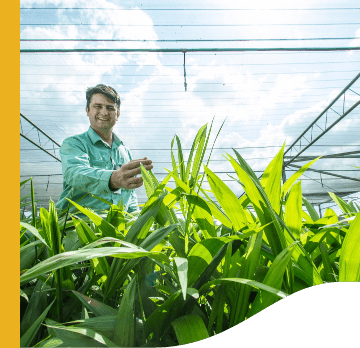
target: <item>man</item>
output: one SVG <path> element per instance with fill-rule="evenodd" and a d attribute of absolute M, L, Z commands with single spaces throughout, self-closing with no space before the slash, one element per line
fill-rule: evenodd
<path fill-rule="evenodd" d="M 141 173 L 140 164 L 141 162 L 148 171 L 153 168 L 152 161 L 145 158 L 132 160 L 129 150 L 112 131 L 120 115 L 120 97 L 113 87 L 100 84 L 87 90 L 86 95 L 87 102 L 86 111 L 90 121 L 90 126 L 87 132 L 65 139 L 60 149 L 60 154 L 62 162 L 63 180 L 63 191 L 56 205 L 58 209 L 65 209 L 68 205 L 67 197 L 75 201 L 82 197 L 78 204 L 97 210 L 108 209 L 109 205 L 89 195 L 83 197 L 86 193 L 90 193 L 113 204 L 118 204 L 121 200 L 126 211 L 131 212 L 138 210 L 135 189 L 143 185 L 141 176 L 135 177 Z"/>

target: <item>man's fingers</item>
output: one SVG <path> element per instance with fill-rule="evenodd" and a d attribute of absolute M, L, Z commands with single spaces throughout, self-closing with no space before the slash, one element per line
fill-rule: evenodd
<path fill-rule="evenodd" d="M 139 184 L 140 182 L 140 185 L 143 181 L 142 177 L 141 176 L 139 177 L 135 177 L 128 179 L 128 183 L 131 184 Z"/>
<path fill-rule="evenodd" d="M 127 187 L 129 188 L 127 189 L 133 189 L 141 187 L 143 185 L 143 181 L 142 177 L 136 177 L 129 179 Z"/>
<path fill-rule="evenodd" d="M 141 173 L 140 164 L 138 166 L 134 167 L 130 167 L 126 165 L 122 166 L 121 169 L 120 169 L 125 177 L 129 177 L 137 175 Z M 153 167 L 153 165 L 151 164 L 149 165 L 144 165 L 144 168 L 147 170 L 151 170 Z"/>
<path fill-rule="evenodd" d="M 141 171 L 140 167 L 133 169 L 124 171 L 124 174 L 123 174 L 125 178 L 130 178 L 141 173 Z"/>
<path fill-rule="evenodd" d="M 140 167 L 140 163 L 141 163 L 145 166 L 147 166 L 152 165 L 152 161 L 150 160 L 145 159 L 146 157 L 143 159 L 133 160 L 128 163 L 122 166 L 125 167 L 127 169 L 141 168 Z M 147 170 L 149 170 L 148 168 Z"/>
<path fill-rule="evenodd" d="M 138 184 L 129 184 L 128 190 L 129 189 L 135 189 L 140 187 L 144 184 L 142 182 Z"/>

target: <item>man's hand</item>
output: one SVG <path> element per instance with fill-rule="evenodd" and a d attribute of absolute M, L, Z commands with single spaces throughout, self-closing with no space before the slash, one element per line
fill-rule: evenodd
<path fill-rule="evenodd" d="M 143 164 L 146 170 L 150 170 L 153 168 L 152 161 L 147 159 L 147 157 L 143 157 L 145 158 L 130 161 L 129 163 L 122 165 L 120 169 L 114 171 L 110 178 L 109 185 L 110 189 L 114 190 L 122 188 L 129 189 L 133 189 L 141 187 L 143 185 L 143 181 L 142 177 L 134 177 L 141 173 L 140 164 L 141 163 Z"/>

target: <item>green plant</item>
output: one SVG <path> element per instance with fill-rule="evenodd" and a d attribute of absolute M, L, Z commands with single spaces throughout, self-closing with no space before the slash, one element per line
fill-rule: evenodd
<path fill-rule="evenodd" d="M 167 346 L 190 343 L 219 333 L 249 318 L 277 301 L 302 289 L 326 282 L 345 281 L 360 281 L 360 220 L 358 207 L 330 194 L 343 212 L 345 218 L 340 220 L 333 210 L 327 209 L 323 218 L 319 218 L 314 208 L 302 197 L 300 176 L 315 160 L 302 167 L 284 183 L 281 182 L 284 147 L 269 164 L 260 181 L 239 153 L 234 150 L 235 156 L 226 155 L 237 175 L 236 181 L 244 188 L 245 194 L 239 199 L 225 183 L 204 162 L 210 132 L 206 125 L 198 131 L 186 164 L 179 139 L 176 135 L 171 145 L 172 169 L 160 184 L 155 176 L 141 168 L 148 200 L 140 213 L 126 214 L 121 206 L 109 205 L 108 211 L 98 214 L 71 201 L 77 212 L 56 212 L 53 201 L 49 205 L 49 211 L 41 208 L 37 217 L 34 196 L 32 187 L 32 217 L 20 222 L 21 258 L 21 300 L 24 307 L 21 324 L 21 340 L 24 345 L 48 346 Z M 206 177 L 216 201 L 201 186 Z M 175 181 L 175 188 L 167 187 L 171 178 Z M 177 161 L 174 147 L 177 143 Z"/>

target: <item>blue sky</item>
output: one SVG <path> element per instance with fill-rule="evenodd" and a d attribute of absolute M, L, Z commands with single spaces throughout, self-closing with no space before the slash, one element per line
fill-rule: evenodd
<path fill-rule="evenodd" d="M 116 87 L 121 96 L 122 102 L 120 119 L 115 128 L 116 134 L 130 147 L 135 158 L 146 156 L 153 159 L 160 180 L 164 172 L 163 167 L 170 168 L 170 143 L 175 133 L 182 139 L 184 149 L 189 148 L 197 130 L 215 116 L 213 138 L 225 117 L 226 122 L 218 141 L 211 166 L 225 180 L 230 180 L 225 172 L 231 169 L 221 155 L 236 147 L 256 170 L 262 171 L 284 142 L 289 145 L 360 71 L 360 51 L 335 51 L 331 52 L 228 52 L 186 53 L 186 93 L 184 87 L 183 53 L 21 53 L 21 112 L 61 144 L 64 138 L 86 130 L 89 125 L 85 112 L 85 89 L 100 82 Z M 86 39 L 109 40 L 215 40 L 206 42 L 114 41 L 50 41 L 21 42 L 22 49 L 87 48 L 183 48 L 324 47 L 360 47 L 360 39 L 324 40 L 298 40 L 309 38 L 360 38 L 360 10 L 350 9 L 358 6 L 358 1 L 292 1 L 289 9 L 289 1 L 172 1 L 101 1 L 24 1 L 20 1 L 20 8 L 56 8 L 52 9 L 25 9 L 20 11 L 21 39 Z M 315 146 L 306 151 L 306 155 L 319 155 L 359 150 L 359 108 L 342 121 Z M 60 167 L 44 156 L 39 163 L 39 152 L 31 149 L 31 145 L 21 142 L 22 149 L 28 148 L 26 154 L 22 156 L 22 175 L 37 173 L 61 173 Z M 323 176 L 323 183 L 328 183 L 328 189 L 319 184 L 319 175 L 314 174 L 303 184 L 308 192 L 324 192 L 339 188 L 340 180 Z M 358 159 L 318 162 L 316 169 L 351 170 L 360 164 Z M 359 98 L 356 93 L 348 92 L 343 108 L 350 108 Z M 340 181 L 345 190 L 359 190 L 358 182 Z M 334 106 L 334 110 L 341 113 L 343 105 L 342 99 Z M 333 122 L 339 115 L 330 111 L 327 122 Z M 215 41 L 236 39 L 254 40 L 267 39 L 271 41 Z M 352 171 L 343 174 L 359 178 L 359 172 Z M 360 93 L 360 81 L 353 85 L 354 92 Z M 228 181 L 230 188 L 242 192 L 237 185 Z M 53 181 L 53 187 L 61 188 L 60 181 Z M 313 137 L 322 132 L 315 126 Z M 293 39 L 293 41 L 274 41 L 274 39 Z"/>

